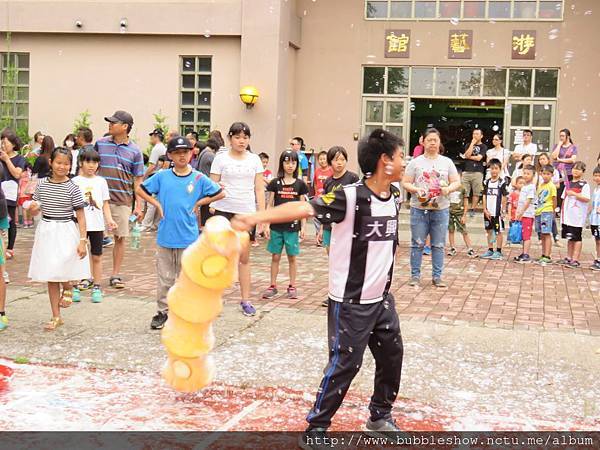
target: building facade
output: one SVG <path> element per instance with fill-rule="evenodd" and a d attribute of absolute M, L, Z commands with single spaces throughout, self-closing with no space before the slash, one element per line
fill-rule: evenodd
<path fill-rule="evenodd" d="M 561 128 L 570 128 L 582 160 L 595 166 L 600 125 L 598 114 L 600 71 L 600 14 L 595 0 L 253 0 L 92 1 L 0 0 L 0 30 L 11 33 L 2 44 L 2 116 L 9 115 L 32 133 L 40 129 L 61 141 L 81 111 L 91 112 L 92 127 L 98 136 L 107 130 L 101 118 L 117 109 L 128 109 L 136 119 L 133 135 L 144 145 L 158 111 L 167 116 L 167 123 L 181 131 L 219 129 L 226 131 L 232 121 L 243 120 L 252 126 L 252 149 L 278 155 L 292 136 L 300 135 L 314 151 L 341 144 L 354 154 L 357 139 L 375 127 L 384 127 L 404 137 L 412 148 L 424 128 L 432 124 L 441 130 L 448 155 L 457 158 L 473 127 L 483 128 L 488 143 L 494 133 L 502 133 L 506 148 L 515 148 L 523 129 L 531 128 L 540 151 L 552 150 Z M 240 87 L 250 85 L 259 89 L 258 103 L 248 110 L 239 99 Z"/>

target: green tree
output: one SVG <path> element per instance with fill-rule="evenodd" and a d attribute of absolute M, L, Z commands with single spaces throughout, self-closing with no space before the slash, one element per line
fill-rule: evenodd
<path fill-rule="evenodd" d="M 169 130 L 169 126 L 167 122 L 167 116 L 162 113 L 162 110 L 157 111 L 159 112 L 153 114 L 154 120 L 153 129 L 160 129 L 163 133 L 164 136 L 166 136 Z M 152 144 L 149 143 L 145 152 L 149 154 L 152 149 Z"/>
<path fill-rule="evenodd" d="M 77 134 L 77 130 L 82 127 L 92 128 L 91 127 L 91 113 L 86 109 L 85 111 L 81 112 L 77 118 L 75 119 L 73 127 L 73 134 Z"/>

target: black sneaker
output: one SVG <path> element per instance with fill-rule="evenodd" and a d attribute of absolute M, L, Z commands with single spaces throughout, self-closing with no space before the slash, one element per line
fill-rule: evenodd
<path fill-rule="evenodd" d="M 167 321 L 168 317 L 168 316 L 166 312 L 159 311 L 156 314 L 152 319 L 151 324 L 151 329 L 157 330 L 163 328 L 166 321 Z"/>
<path fill-rule="evenodd" d="M 331 444 L 327 438 L 326 429 L 324 428 L 311 428 L 313 429 L 308 429 L 303 433 L 301 433 L 298 439 L 298 443 L 299 447 L 305 450 L 331 449 Z M 330 445 L 326 445 L 327 442 Z"/>
<path fill-rule="evenodd" d="M 386 438 L 391 436 L 392 432 L 396 434 L 401 432 L 400 429 L 392 418 L 388 417 L 373 421 L 369 418 L 365 427 L 365 434 L 374 437 L 382 437 Z"/>

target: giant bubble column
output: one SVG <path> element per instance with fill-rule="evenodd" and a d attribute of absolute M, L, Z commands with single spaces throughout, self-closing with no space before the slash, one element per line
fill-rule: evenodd
<path fill-rule="evenodd" d="M 168 359 L 162 373 L 166 382 L 175 389 L 182 392 L 196 392 L 212 382 L 215 370 L 212 358 L 208 353 L 213 349 L 215 339 L 212 328 L 212 323 L 220 313 L 223 305 L 222 296 L 224 290 L 230 286 L 237 277 L 239 256 L 243 247 L 248 245 L 248 233 L 237 233 L 232 229 L 228 220 L 223 217 L 215 216 L 207 221 L 200 238 L 183 252 L 181 272 L 175 284 L 167 294 L 169 309 L 168 319 L 162 331 L 161 340 L 166 349 Z"/>

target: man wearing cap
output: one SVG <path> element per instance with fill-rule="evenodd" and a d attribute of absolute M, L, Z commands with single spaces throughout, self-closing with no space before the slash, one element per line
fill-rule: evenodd
<path fill-rule="evenodd" d="M 161 220 L 159 224 L 157 236 L 157 303 L 158 309 L 149 326 L 153 329 L 162 329 L 168 317 L 167 294 L 180 272 L 183 251 L 197 239 L 199 231 L 196 214 L 201 207 L 224 197 L 224 193 L 219 185 L 206 176 L 193 169 L 189 164 L 193 146 L 187 138 L 179 136 L 169 140 L 167 152 L 174 165 L 171 169 L 161 171 L 146 180 L 136 191 L 138 196 L 154 206 Z"/>
<path fill-rule="evenodd" d="M 164 140 L 164 135 L 162 130 L 157 128 L 153 130 L 150 134 L 150 142 L 153 147 L 150 154 L 148 164 L 148 168 L 145 174 L 145 178 L 146 178 L 153 173 L 159 157 L 166 154 L 166 148 L 163 142 Z"/>
<path fill-rule="evenodd" d="M 109 203 L 113 218 L 117 224 L 117 229 L 113 231 L 115 238 L 115 243 L 113 251 L 113 270 L 110 279 L 110 286 L 117 289 L 121 289 L 125 287 L 120 274 L 119 276 L 125 250 L 125 239 L 129 234 L 129 218 L 132 212 L 135 189 L 142 183 L 144 171 L 142 154 L 138 146 L 128 138 L 133 125 L 133 117 L 128 112 L 120 110 L 105 119 L 109 124 L 109 135 L 97 141 L 95 147 L 100 156 L 100 175 L 106 179 L 109 189 L 110 198 Z M 141 203 L 137 200 L 132 213 L 141 218 Z"/>

